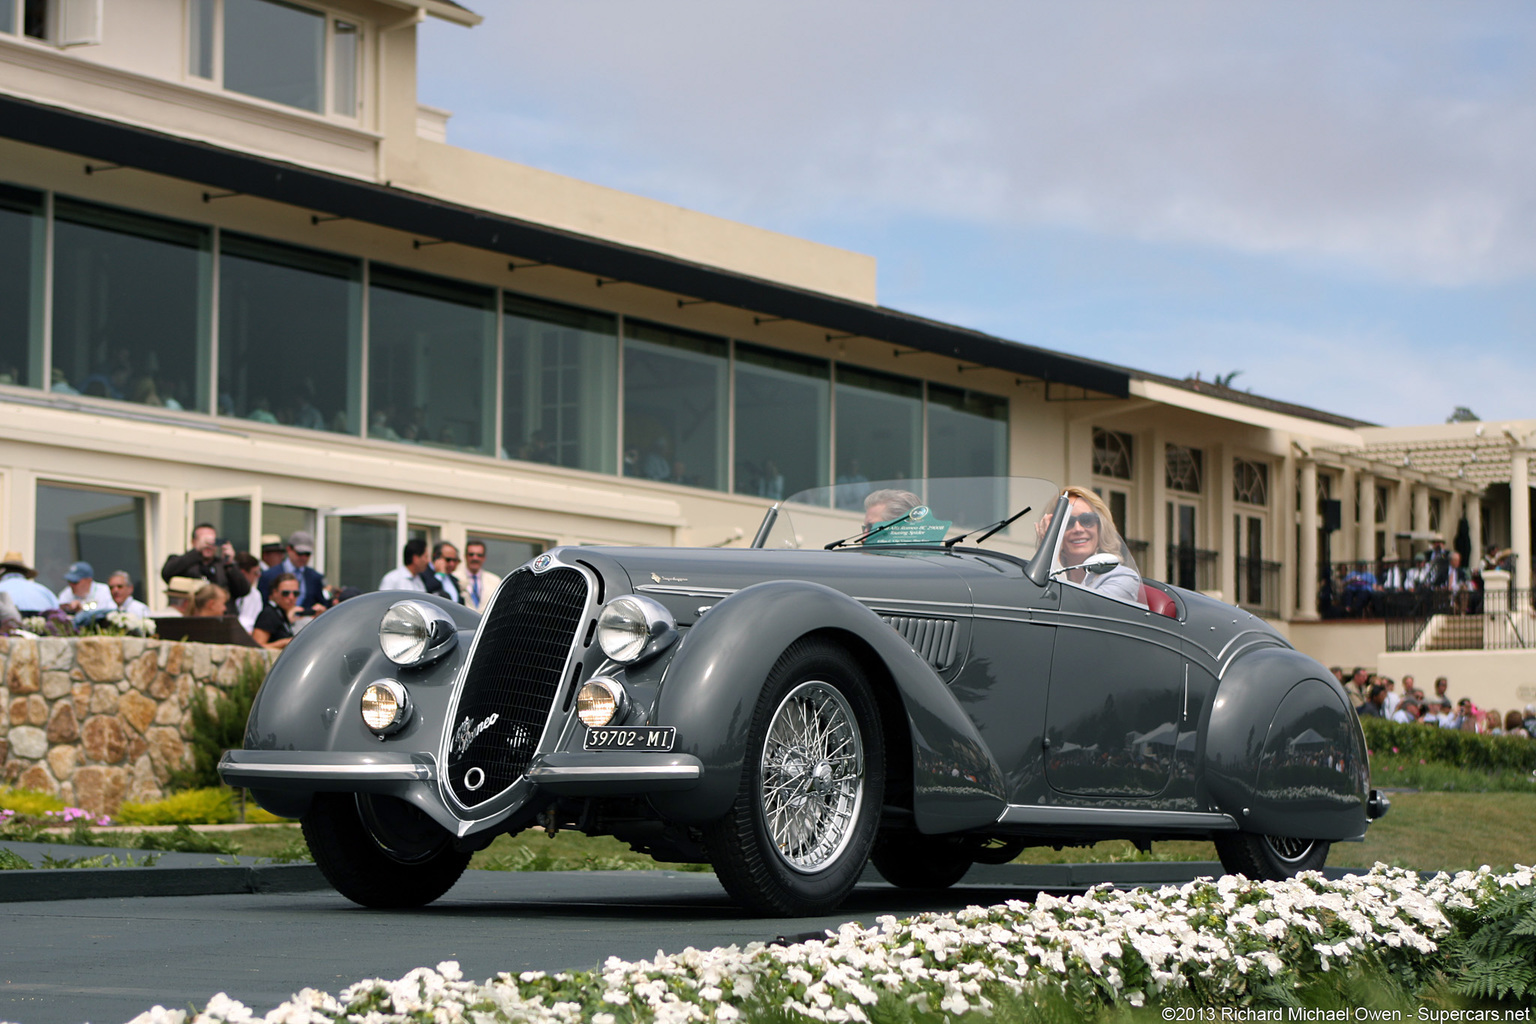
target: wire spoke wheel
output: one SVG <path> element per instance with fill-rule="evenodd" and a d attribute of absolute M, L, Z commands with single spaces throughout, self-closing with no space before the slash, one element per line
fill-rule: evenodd
<path fill-rule="evenodd" d="M 1277 860 L 1286 863 L 1299 863 L 1305 860 L 1312 850 L 1315 844 L 1314 840 L 1302 839 L 1274 836 L 1265 836 L 1264 841 Z"/>
<path fill-rule="evenodd" d="M 862 666 L 843 646 L 825 639 L 807 636 L 785 649 L 763 683 L 743 745 L 741 777 L 735 800 L 727 813 L 701 830 L 705 848 L 723 886 L 739 904 L 751 911 L 782 916 L 805 916 L 832 912 L 858 882 L 877 832 L 885 786 L 885 740 L 879 706 Z"/>
<path fill-rule="evenodd" d="M 838 690 L 824 681 L 814 680 L 802 683 L 786 696 L 769 724 L 762 752 L 761 810 L 777 853 L 791 869 L 802 872 L 815 872 L 835 861 L 848 844 L 863 801 L 863 748 L 851 706 Z"/>
<path fill-rule="evenodd" d="M 1224 832 L 1212 836 L 1224 868 L 1228 873 L 1239 874 L 1254 880 L 1279 880 L 1294 876 L 1304 871 L 1321 869 L 1326 863 L 1332 844 L 1326 840 L 1269 835 L 1250 832 Z"/>

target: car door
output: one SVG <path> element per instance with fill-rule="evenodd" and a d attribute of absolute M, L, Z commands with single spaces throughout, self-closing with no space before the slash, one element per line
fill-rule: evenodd
<path fill-rule="evenodd" d="M 1054 583 L 1061 591 L 1060 609 L 1052 618 L 1056 625 L 1043 739 L 1046 781 L 1054 792 L 1085 797 L 1152 797 L 1168 786 L 1176 759 L 1185 664 L 1179 635 L 1164 624 L 1178 624 L 1145 608 L 1066 583 Z"/>

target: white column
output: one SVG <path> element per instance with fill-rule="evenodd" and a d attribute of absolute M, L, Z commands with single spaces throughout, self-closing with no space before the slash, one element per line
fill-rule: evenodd
<path fill-rule="evenodd" d="M 1429 488 L 1424 483 L 1416 483 L 1411 486 L 1412 503 L 1409 529 L 1415 531 L 1427 531 L 1429 527 L 1429 515 L 1430 499 Z M 1444 524 L 1442 524 L 1442 534 L 1444 531 Z"/>
<path fill-rule="evenodd" d="M 1530 585 L 1532 568 L 1531 563 L 1530 494 L 1529 450 L 1518 446 L 1512 451 L 1511 476 L 1511 524 L 1512 546 L 1516 560 L 1514 584 L 1517 591 L 1524 592 Z"/>
<path fill-rule="evenodd" d="M 1375 476 L 1372 472 L 1361 470 L 1357 474 L 1359 501 L 1358 508 L 1357 537 L 1355 561 L 1369 561 L 1374 559 L 1375 551 L 1375 493 L 1376 483 Z"/>
<path fill-rule="evenodd" d="M 1351 524 L 1355 523 L 1356 511 L 1353 504 L 1357 480 L 1356 471 L 1346 463 L 1340 475 L 1338 488 L 1334 496 L 1340 500 L 1340 529 L 1331 550 L 1332 559 L 1337 562 L 1346 562 L 1353 559 L 1355 544 L 1358 537 L 1358 528 L 1351 529 Z"/>
<path fill-rule="evenodd" d="M 1473 548 L 1473 556 L 1474 562 L 1479 561 L 1487 547 L 1483 537 L 1482 510 L 1482 497 L 1481 492 L 1465 495 L 1465 506 Z"/>
<path fill-rule="evenodd" d="M 1303 459 L 1300 464 L 1300 538 L 1299 549 L 1296 556 L 1299 560 L 1299 583 L 1296 598 L 1296 618 L 1310 620 L 1317 619 L 1316 598 L 1319 584 L 1318 573 L 1318 530 L 1317 467 L 1313 459 Z"/>

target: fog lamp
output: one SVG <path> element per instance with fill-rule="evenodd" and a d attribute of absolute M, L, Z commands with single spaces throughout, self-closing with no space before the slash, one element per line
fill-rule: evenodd
<path fill-rule="evenodd" d="M 386 736 L 396 732 L 405 725 L 411 715 L 411 706 L 407 691 L 401 683 L 392 679 L 382 679 L 369 684 L 363 692 L 360 704 L 362 718 L 369 729 L 380 736 Z"/>
<path fill-rule="evenodd" d="M 626 693 L 622 685 L 615 680 L 601 676 L 593 678 L 581 687 L 577 697 L 577 711 L 579 719 L 590 728 L 605 726 L 620 717 L 627 703 Z"/>

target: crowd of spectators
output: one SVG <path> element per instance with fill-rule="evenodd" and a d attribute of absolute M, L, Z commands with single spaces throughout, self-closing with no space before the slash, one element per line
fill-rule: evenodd
<path fill-rule="evenodd" d="M 37 616 L 71 619 L 77 627 L 116 611 L 143 618 L 164 616 L 238 618 L 240 628 L 262 647 L 280 650 L 309 622 L 339 602 L 362 593 L 358 588 L 330 586 L 321 572 L 309 565 L 314 555 L 314 537 L 306 531 L 293 531 L 286 540 L 270 534 L 261 538 L 261 555 L 238 551 L 207 522 L 193 528 L 190 549 L 167 559 L 161 569 L 166 594 L 164 607 L 153 610 L 134 596 L 135 580 L 124 569 L 111 572 L 105 585 L 97 581 L 94 566 L 82 560 L 71 564 L 62 575 L 63 587 L 56 592 L 36 579 L 37 571 L 16 551 L 7 552 L 0 564 L 0 628 L 16 629 L 24 618 Z M 412 540 L 404 547 L 401 566 L 382 577 L 376 588 L 435 594 L 483 612 L 502 579 L 485 568 L 487 544 L 473 537 L 465 544 L 463 560 L 456 544 L 440 540 L 429 551 L 425 540 Z"/>
<path fill-rule="evenodd" d="M 1375 717 L 1406 724 L 1414 724 L 1493 735 L 1505 735 L 1529 738 L 1536 736 L 1536 703 L 1526 705 L 1523 710 L 1512 709 L 1502 714 L 1498 710 L 1479 708 L 1470 697 L 1450 698 L 1448 677 L 1441 676 L 1435 680 L 1433 695 L 1427 697 L 1411 675 L 1404 675 L 1400 689 L 1396 680 L 1358 667 L 1347 677 L 1342 668 L 1336 666 L 1331 670 L 1357 705 L 1356 710 L 1361 717 Z"/>
<path fill-rule="evenodd" d="M 1466 566 L 1461 552 L 1447 549 L 1443 541 L 1435 539 L 1428 549 L 1406 563 L 1393 553 L 1376 563 L 1358 563 L 1336 566 L 1319 581 L 1318 612 L 1325 618 L 1354 617 L 1380 617 L 1408 607 L 1417 600 L 1438 598 L 1444 610 L 1460 614 L 1481 612 L 1483 606 L 1484 572 L 1492 569 L 1513 570 L 1511 551 L 1490 545 L 1476 567 Z"/>

